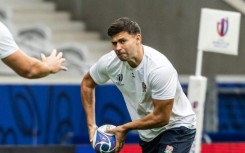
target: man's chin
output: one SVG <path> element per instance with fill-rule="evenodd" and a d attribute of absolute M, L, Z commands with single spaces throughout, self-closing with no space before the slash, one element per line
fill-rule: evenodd
<path fill-rule="evenodd" d="M 118 56 L 118 58 L 122 61 L 127 61 L 127 58 Z"/>
<path fill-rule="evenodd" d="M 122 61 L 128 61 L 126 59 L 120 58 L 118 58 Z"/>

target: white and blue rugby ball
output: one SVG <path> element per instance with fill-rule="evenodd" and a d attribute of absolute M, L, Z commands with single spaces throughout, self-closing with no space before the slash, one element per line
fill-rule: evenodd
<path fill-rule="evenodd" d="M 116 139 L 114 134 L 105 133 L 106 130 L 115 128 L 115 126 L 114 125 L 106 124 L 107 125 L 100 126 L 96 131 L 94 135 L 93 141 L 93 145 L 92 145 L 94 149 L 97 153 L 113 153 L 115 149 L 116 145 Z"/>

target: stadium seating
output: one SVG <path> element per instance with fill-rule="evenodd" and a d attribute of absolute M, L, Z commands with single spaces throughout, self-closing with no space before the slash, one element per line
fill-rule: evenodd
<path fill-rule="evenodd" d="M 4 23 L 9 28 L 21 49 L 22 49 L 32 56 L 39 58 L 41 53 L 49 54 L 53 48 L 58 48 L 66 52 L 65 55 L 69 58 L 74 57 L 74 51 L 78 55 L 83 54 L 83 58 L 79 59 L 82 56 L 78 56 L 73 60 L 68 59 L 73 62 L 67 62 L 67 67 L 72 68 L 72 71 L 68 71 L 67 73 L 63 73 L 60 76 L 68 75 L 74 77 L 80 77 L 84 75 L 88 68 L 93 63 L 103 54 L 111 49 L 111 43 L 107 40 L 102 40 L 99 33 L 95 31 L 87 31 L 85 23 L 81 21 L 75 21 L 71 19 L 71 15 L 65 11 L 57 11 L 55 3 L 50 1 L 36 0 L 22 0 L 21 2 L 17 0 L 0 0 L 0 21 Z M 0 66 L 0 74 L 11 76 L 15 76 L 14 72 L 12 71 L 1 63 Z"/>

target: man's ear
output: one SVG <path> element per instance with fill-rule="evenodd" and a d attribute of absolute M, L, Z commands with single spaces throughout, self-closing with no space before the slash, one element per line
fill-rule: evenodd
<path fill-rule="evenodd" d="M 141 44 L 142 38 L 141 34 L 137 34 L 136 36 L 137 44 Z"/>

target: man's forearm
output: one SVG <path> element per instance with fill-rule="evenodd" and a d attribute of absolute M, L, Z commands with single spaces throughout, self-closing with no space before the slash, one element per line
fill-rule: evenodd
<path fill-rule="evenodd" d="M 135 120 L 131 122 L 129 122 L 121 126 L 127 131 L 132 130 L 139 130 L 150 129 L 160 127 L 168 124 L 168 119 L 164 120 L 166 119 L 161 118 L 161 115 L 157 116 L 152 113 L 149 114 L 142 118 L 137 120 Z"/>
<path fill-rule="evenodd" d="M 94 90 L 96 85 L 92 81 L 90 76 L 88 72 L 84 77 L 81 83 L 81 95 L 83 107 L 85 112 L 87 121 L 88 127 L 96 125 L 95 120 L 95 101 Z"/>
<path fill-rule="evenodd" d="M 87 121 L 88 126 L 92 126 L 96 124 L 95 121 L 95 103 L 94 99 L 92 95 L 93 95 L 93 92 L 89 90 L 82 88 L 83 92 L 82 90 L 82 102 L 84 109 Z"/>

